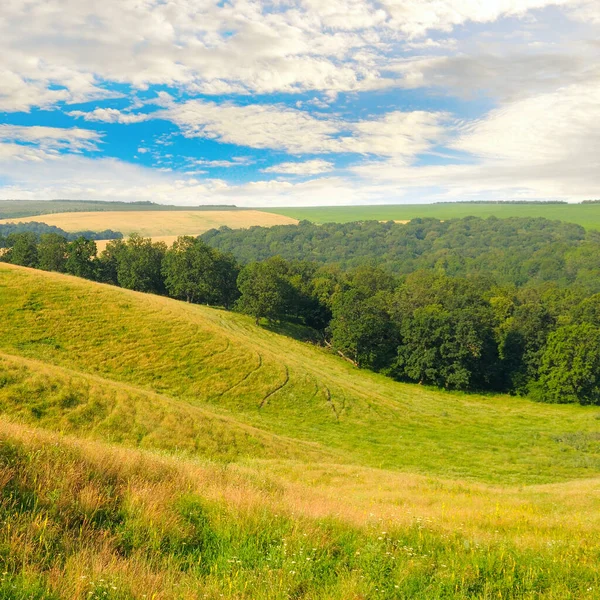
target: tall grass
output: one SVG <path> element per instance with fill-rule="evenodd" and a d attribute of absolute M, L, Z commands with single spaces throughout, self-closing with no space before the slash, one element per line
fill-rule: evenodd
<path fill-rule="evenodd" d="M 2 482 L 0 549 L 0 598 L 106 598 L 116 600 L 135 598 L 340 598 L 552 598 L 595 597 L 598 587 L 598 542 L 585 546 L 562 540 L 532 550 L 501 540 L 472 539 L 458 531 L 443 534 L 425 519 L 403 526 L 377 519 L 357 525 L 340 518 L 319 517 L 290 509 L 280 495 L 257 485 L 236 471 L 212 466 L 195 466 L 164 458 L 56 437 L 0 422 L 0 475 Z"/>

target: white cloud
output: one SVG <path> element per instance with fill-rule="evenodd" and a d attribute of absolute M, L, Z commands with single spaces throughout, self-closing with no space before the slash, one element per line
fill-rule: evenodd
<path fill-rule="evenodd" d="M 300 162 L 286 162 L 277 164 L 261 170 L 265 173 L 271 173 L 293 175 L 313 175 L 322 174 L 333 170 L 334 166 L 331 162 L 321 159 L 316 159 Z"/>
<path fill-rule="evenodd" d="M 576 84 L 548 93 L 516 101 L 492 111 L 484 118 L 466 126 L 461 136 L 453 144 L 454 148 L 491 160 L 508 160 L 517 163 L 550 165 L 559 163 L 565 165 L 572 161 L 581 161 L 600 170 L 600 82 L 589 84 Z"/>
<path fill-rule="evenodd" d="M 20 156 L 26 159 L 37 159 L 45 157 L 51 157 L 59 152 L 67 151 L 71 152 L 94 151 L 98 149 L 97 144 L 102 140 L 102 135 L 94 131 L 76 128 L 61 128 L 38 126 L 20 126 L 2 124 L 0 128 L 0 145 L 5 156 Z"/>
<path fill-rule="evenodd" d="M 174 106 L 158 115 L 175 123 L 181 128 L 185 136 L 217 140 L 221 142 L 254 148 L 265 148 L 286 150 L 293 153 L 329 151 L 339 144 L 333 139 L 340 129 L 334 121 L 316 118 L 307 113 L 279 105 L 252 105 L 242 106 L 201 101 L 190 101 L 183 104 Z"/>
<path fill-rule="evenodd" d="M 471 160 L 462 164 L 448 164 L 432 166 L 409 166 L 393 159 L 368 163 L 353 168 L 352 172 L 360 176 L 365 184 L 388 186 L 403 190 L 422 190 L 429 199 L 484 198 L 553 198 L 576 200 L 597 197 L 600 186 L 600 85 L 596 83 L 572 85 L 544 94 L 511 102 L 491 112 L 486 116 L 457 130 L 457 136 L 449 147 L 471 155 Z"/>
<path fill-rule="evenodd" d="M 234 157 L 230 160 L 220 160 L 198 159 L 190 159 L 189 162 L 194 165 L 204 166 L 211 168 L 226 168 L 242 166 L 246 166 L 252 164 L 253 160 L 249 157 Z"/>
<path fill-rule="evenodd" d="M 229 103 L 223 104 L 201 101 L 191 101 L 154 113 L 155 117 L 170 120 L 179 126 L 186 137 L 212 139 L 220 142 L 253 148 L 283 150 L 291 154 L 348 152 L 366 154 L 400 155 L 410 157 L 424 151 L 443 137 L 444 129 L 442 123 L 449 117 L 445 113 L 418 111 L 409 112 L 395 111 L 379 117 L 357 121 L 342 120 L 336 117 L 316 117 L 306 112 L 280 105 L 260 105 L 256 104 L 241 106 Z"/>
<path fill-rule="evenodd" d="M 430 31 L 442 31 L 449 32 L 455 27 L 469 22 L 480 23 L 491 23 L 501 18 L 508 17 L 522 17 L 530 11 L 551 6 L 565 6 L 581 4 L 582 0 L 382 0 L 381 4 L 388 14 L 390 26 L 394 27 L 410 37 L 420 36 Z"/>
<path fill-rule="evenodd" d="M 98 122 L 113 123 L 128 124 L 141 122 L 149 119 L 147 114 L 140 113 L 134 114 L 123 112 L 117 109 L 109 108 L 97 108 L 90 112 L 80 111 L 71 111 L 66 114 L 78 118 L 82 118 L 86 121 L 91 122 Z"/>
<path fill-rule="evenodd" d="M 120 95 L 105 88 L 109 83 L 126 84 L 142 89 L 152 85 L 176 86 L 192 93 L 217 94 L 246 94 L 318 90 L 332 96 L 340 92 L 374 90 L 397 85 L 397 78 L 384 75 L 395 53 L 389 52 L 399 40 L 419 44 L 418 37 L 431 32 L 447 32 L 466 23 L 490 23 L 505 17 L 523 17 L 533 10 L 556 6 L 564 8 L 571 16 L 591 22 L 599 16 L 597 0 L 328 0 L 266 0 L 262 2 L 238 0 L 222 3 L 215 0 L 141 1 L 97 2 L 93 0 L 11 0 L 3 3 L 0 24 L 0 49 L 2 60 L 0 111 L 28 110 L 34 106 L 49 107 L 61 102 L 74 103 Z M 441 41 L 420 42 L 422 48 L 433 47 Z"/>
<path fill-rule="evenodd" d="M 587 43 L 573 42 L 564 47 L 544 47 L 540 50 L 529 47 L 511 48 L 504 54 L 495 54 L 480 48 L 469 53 L 449 56 L 419 57 L 400 61 L 389 67 L 402 76 L 402 86 L 408 88 L 437 87 L 463 97 L 471 98 L 482 92 L 501 100 L 526 97 L 574 83 L 585 83 L 592 80 L 600 81 L 600 47 L 595 47 Z"/>

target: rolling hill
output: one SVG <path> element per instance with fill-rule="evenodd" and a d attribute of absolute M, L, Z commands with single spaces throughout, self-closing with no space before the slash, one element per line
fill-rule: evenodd
<path fill-rule="evenodd" d="M 600 548 L 600 439 L 597 407 L 540 405 L 523 398 L 458 394 L 401 384 L 355 368 L 322 349 L 256 326 L 245 316 L 89 282 L 72 277 L 2 264 L 0 268 L 0 472 L 3 484 L 0 518 L 9 525 L 0 536 L 0 598 L 219 598 L 389 598 L 596 597 L 599 581 L 595 566 Z"/>
<path fill-rule="evenodd" d="M 102 231 L 109 229 L 121 232 L 125 237 L 135 232 L 146 237 L 152 237 L 154 241 L 163 241 L 169 245 L 173 243 L 178 236 L 185 235 L 197 236 L 210 229 L 225 226 L 233 228 L 245 228 L 257 225 L 295 224 L 297 221 L 288 217 L 254 210 L 147 210 L 111 211 L 67 212 L 0 220 L 0 224 L 18 222 L 41 222 L 58 227 L 68 232 L 85 231 Z M 101 240 L 98 245 L 99 249 L 103 249 L 105 245 Z"/>

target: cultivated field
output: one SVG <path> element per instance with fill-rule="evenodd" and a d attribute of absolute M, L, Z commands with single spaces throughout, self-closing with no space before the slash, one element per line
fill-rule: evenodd
<path fill-rule="evenodd" d="M 358 369 L 320 349 L 256 326 L 244 316 L 49 273 L 0 264 L 0 479 L 3 483 L 0 598 L 165 598 L 600 598 L 597 558 L 600 552 L 600 450 L 598 407 L 540 405 L 521 398 L 446 393 L 403 384 Z"/>
<path fill-rule="evenodd" d="M 590 229 L 600 229 L 600 204 L 503 204 L 481 203 L 445 203 L 441 204 L 362 206 L 286 208 L 263 209 L 300 220 L 305 219 L 316 223 L 335 222 L 339 223 L 366 220 L 388 221 L 389 220 L 404 221 L 416 218 L 432 218 L 444 220 L 469 216 L 486 217 L 494 216 L 499 218 L 516 217 L 538 217 L 575 223 Z"/>
<path fill-rule="evenodd" d="M 142 210 L 138 211 L 111 211 L 69 212 L 35 216 L 23 218 L 0 220 L 0 223 L 36 221 L 59 227 L 68 232 L 85 231 L 83 230 L 100 231 L 107 229 L 118 231 L 127 236 L 134 232 L 147 237 L 156 238 L 171 243 L 180 235 L 198 235 L 212 228 L 217 228 L 225 225 L 232 228 L 243 228 L 259 225 L 266 226 L 297 223 L 296 219 L 263 211 L 249 210 L 203 211 L 191 210 L 163 211 Z"/>

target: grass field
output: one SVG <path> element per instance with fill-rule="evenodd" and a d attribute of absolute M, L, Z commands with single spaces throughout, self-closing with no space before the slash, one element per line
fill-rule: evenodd
<path fill-rule="evenodd" d="M 68 232 L 85 231 L 83 230 L 100 231 L 107 229 L 118 231 L 127 236 L 134 232 L 147 237 L 157 238 L 171 243 L 179 235 L 198 235 L 210 229 L 226 225 L 232 228 L 242 228 L 258 225 L 292 224 L 298 222 L 291 218 L 256 210 L 204 211 L 165 211 L 141 210 L 139 211 L 112 211 L 68 212 L 21 218 L 1 220 L 0 224 L 18 221 L 23 222 L 36 221 L 59 227 Z"/>
<path fill-rule="evenodd" d="M 416 218 L 434 218 L 443 220 L 473 216 L 485 218 L 495 216 L 499 218 L 516 217 L 538 217 L 575 223 L 590 229 L 600 229 L 600 204 L 503 204 L 481 203 L 444 203 L 442 204 L 361 206 L 270 208 L 265 210 L 299 220 L 308 220 L 316 223 L 335 222 L 339 223 L 366 220 L 375 220 L 386 221 L 391 220 L 404 221 Z"/>
<path fill-rule="evenodd" d="M 2 486 L 0 548 L 0 599 L 63 598 L 165 598 L 599 598 L 600 586 L 597 564 L 600 548 L 600 408 L 544 405 L 520 398 L 446 393 L 396 382 L 359 370 L 323 350 L 256 326 L 244 316 L 58 275 L 0 264 L 0 479 Z"/>

